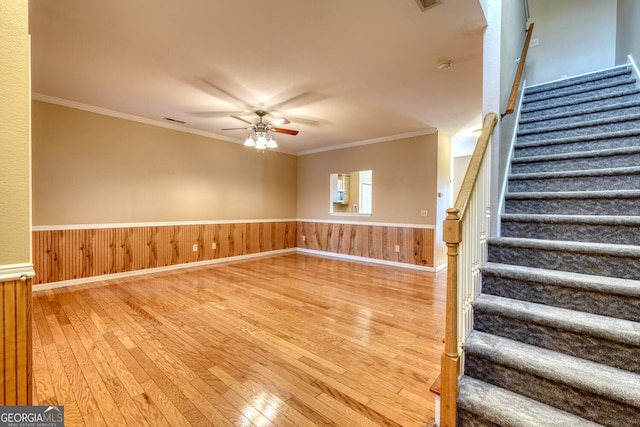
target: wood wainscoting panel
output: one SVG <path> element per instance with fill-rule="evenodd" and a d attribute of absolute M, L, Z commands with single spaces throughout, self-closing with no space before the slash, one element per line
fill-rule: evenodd
<path fill-rule="evenodd" d="M 169 266 L 291 248 L 296 247 L 296 221 L 291 221 L 266 222 L 125 227 L 60 230 L 39 230 L 33 232 L 33 259 L 36 276 L 34 284 L 41 284 Z M 217 248 L 211 248 L 215 241 Z M 198 250 L 193 250 L 194 244 Z"/>
<path fill-rule="evenodd" d="M 299 221 L 297 228 L 297 246 L 300 248 L 375 259 L 429 267 L 434 267 L 434 229 L 428 228 L 340 223 L 311 222 Z M 395 251 L 396 244 L 400 249 L 399 253 Z"/>
<path fill-rule="evenodd" d="M 0 368 L 3 378 L 3 382 L 0 388 L 0 401 L 3 406 L 32 405 L 32 324 L 31 303 L 32 282 L 30 278 L 25 281 L 15 280 L 0 282 L 2 307 L 2 335 L 0 343 Z"/>

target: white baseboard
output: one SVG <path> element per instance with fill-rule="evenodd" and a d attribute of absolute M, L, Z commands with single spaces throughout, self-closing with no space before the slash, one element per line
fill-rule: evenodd
<path fill-rule="evenodd" d="M 289 249 L 277 250 L 224 258 L 180 264 L 162 267 L 153 268 L 82 278 L 36 285 L 32 288 L 34 292 L 59 288 L 64 287 L 68 287 L 102 281 L 125 278 L 170 271 L 181 269 L 186 269 L 254 258 L 298 252 L 306 254 L 355 261 L 377 264 L 423 271 L 430 272 L 439 272 L 446 268 L 446 264 L 434 267 L 430 267 L 376 259 L 301 248 L 291 248 Z M 20 275 L 11 274 L 12 278 L 7 280 L 16 280 L 20 278 Z M 0 270 L 0 282 L 3 278 L 1 268 Z M 32 275 L 28 277 L 34 277 L 32 265 L 31 268 Z"/>
<path fill-rule="evenodd" d="M 392 261 L 383 260 L 371 258 L 342 254 L 331 252 L 314 250 L 302 248 L 297 248 L 297 252 L 320 256 L 355 261 L 385 265 L 430 272 L 436 272 L 441 270 L 447 266 L 445 265 L 435 267 L 437 268 L 411 264 Z"/>
<path fill-rule="evenodd" d="M 34 292 L 56 288 L 74 286 L 95 282 L 151 274 L 176 270 L 181 269 L 185 269 L 223 263 L 234 261 L 250 259 L 260 257 L 290 253 L 296 252 L 296 248 L 276 250 L 244 255 L 200 261 L 146 269 L 89 277 L 49 283 L 34 286 L 33 289 Z"/>

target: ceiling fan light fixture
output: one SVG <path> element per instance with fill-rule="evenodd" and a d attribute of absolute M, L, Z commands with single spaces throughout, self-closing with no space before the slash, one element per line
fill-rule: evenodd
<path fill-rule="evenodd" d="M 268 140 L 266 146 L 268 148 L 273 149 L 278 147 L 278 145 L 272 135 Z"/>
<path fill-rule="evenodd" d="M 255 148 L 259 150 L 263 150 L 267 148 L 267 140 L 264 135 L 259 135 L 256 142 Z"/>
<path fill-rule="evenodd" d="M 259 123 L 252 123 L 239 116 L 230 116 L 250 125 L 242 128 L 224 128 L 223 131 L 244 129 L 249 132 L 243 144 L 245 147 L 253 147 L 257 150 L 262 151 L 268 149 L 274 149 L 279 147 L 273 135 L 273 132 L 282 133 L 290 135 L 297 135 L 299 131 L 275 127 L 282 124 L 286 124 L 290 123 L 288 119 L 282 117 L 273 119 L 268 122 L 263 122 L 263 118 L 267 113 L 262 110 L 258 110 L 254 113 L 259 117 Z"/>
<path fill-rule="evenodd" d="M 248 147 L 252 147 L 256 146 L 256 144 L 254 140 L 251 136 L 252 135 L 248 135 L 246 140 L 245 141 L 243 145 Z"/>

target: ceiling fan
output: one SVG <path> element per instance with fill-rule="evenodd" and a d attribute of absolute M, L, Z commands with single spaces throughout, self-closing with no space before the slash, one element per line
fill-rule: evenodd
<path fill-rule="evenodd" d="M 262 110 L 254 111 L 259 118 L 259 123 L 253 123 L 241 117 L 232 115 L 232 117 L 251 125 L 246 127 L 229 128 L 225 128 L 221 130 L 238 130 L 243 129 L 249 131 L 249 134 L 244 144 L 246 146 L 255 147 L 256 149 L 277 148 L 277 144 L 272 134 L 270 133 L 281 133 L 291 135 L 297 135 L 299 132 L 295 130 L 286 129 L 277 127 L 278 126 L 290 123 L 290 121 L 285 118 L 276 118 L 267 122 L 263 122 L 263 118 L 267 113 Z"/>

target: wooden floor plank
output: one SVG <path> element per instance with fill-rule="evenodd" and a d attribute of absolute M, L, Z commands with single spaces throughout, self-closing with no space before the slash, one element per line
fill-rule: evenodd
<path fill-rule="evenodd" d="M 438 274 L 296 254 L 290 254 L 113 280 L 67 288 L 35 292 L 33 306 L 34 404 L 64 404 L 69 425 L 192 426 L 426 426 L 434 417 L 434 404 L 428 388 L 439 372 L 444 320 L 445 272 Z"/>
<path fill-rule="evenodd" d="M 33 401 L 34 405 L 40 405 L 51 402 L 55 400 L 55 392 L 53 386 L 53 382 L 48 367 L 41 339 L 37 328 L 33 327 L 32 330 L 32 364 L 34 372 L 38 372 L 39 376 L 34 376 L 34 384 Z"/>

